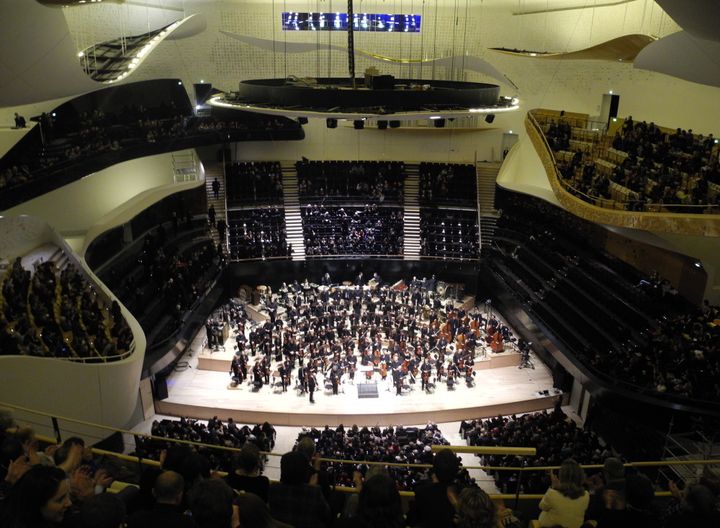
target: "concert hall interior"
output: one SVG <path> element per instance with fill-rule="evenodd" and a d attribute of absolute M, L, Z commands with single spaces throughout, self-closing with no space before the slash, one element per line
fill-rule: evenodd
<path fill-rule="evenodd" d="M 204 525 L 203 492 L 220 498 L 218 476 L 232 488 L 260 494 L 261 506 L 231 493 L 236 516 L 217 526 L 282 526 L 242 517 L 253 508 L 287 526 L 661 526 L 720 521 L 720 143 L 719 9 L 716 2 L 667 0 L 349 0 L 29 0 L 0 4 L 0 475 L 0 526 L 24 526 L 19 507 L 23 485 L 55 463 L 67 473 L 72 503 L 47 522 L 81 526 L 84 509 L 111 512 L 104 499 L 123 503 L 131 528 L 154 501 L 150 487 L 182 476 L 187 494 L 174 506 L 193 524 Z M 288 500 L 293 464 L 301 456 L 303 494 Z M 382 523 L 368 501 L 373 492 L 385 501 Z M 80 461 L 76 437 L 92 448 L 92 460 Z M 324 513 L 316 519 L 299 507 L 316 500 Z M 269 488 L 258 491 L 259 474 L 270 478 Z"/>

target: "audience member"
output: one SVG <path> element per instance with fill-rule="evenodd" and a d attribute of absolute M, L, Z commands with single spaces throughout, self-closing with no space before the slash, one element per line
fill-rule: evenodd
<path fill-rule="evenodd" d="M 557 476 L 551 471 L 551 488 L 547 490 L 539 505 L 542 512 L 539 518 L 540 527 L 549 527 L 562 526 L 566 528 L 580 528 L 584 522 L 584 515 L 589 503 L 589 494 L 583 487 L 584 473 L 579 464 L 572 459 L 563 461 Z"/>
<path fill-rule="evenodd" d="M 421 209 L 420 232 L 421 255 L 467 259 L 479 258 L 479 237 L 478 217 L 476 211 L 456 211 Z"/>
<path fill-rule="evenodd" d="M 262 464 L 260 456 L 260 451 L 256 445 L 250 442 L 245 442 L 240 452 L 233 455 L 233 472 L 229 473 L 225 480 L 231 488 L 248 493 L 253 493 L 267 503 L 270 484 L 269 479 L 262 475 Z"/>
<path fill-rule="evenodd" d="M 238 524 L 233 521 L 234 514 L 233 501 L 234 495 L 232 490 L 223 480 L 215 479 L 200 479 L 192 488 L 190 492 L 190 509 L 192 513 L 192 519 L 199 528 L 233 528 Z"/>
<path fill-rule="evenodd" d="M 475 205 L 477 200 L 477 187 L 475 166 L 467 164 L 428 163 L 423 161 L 419 168 L 419 196 L 420 202 L 435 205 L 445 203 Z"/>
<path fill-rule="evenodd" d="M 395 481 L 386 473 L 378 473 L 364 481 L 359 492 L 359 496 L 357 512 L 340 525 L 345 528 L 401 528 L 405 527 L 400 496 Z"/>
<path fill-rule="evenodd" d="M 349 202 L 358 201 L 365 203 L 385 203 L 402 204 L 403 198 L 404 163 L 400 162 L 358 161 L 310 161 L 304 160 L 296 163 L 299 194 L 302 201 L 313 203 Z"/>
<path fill-rule="evenodd" d="M 64 471 L 55 467 L 38 465 L 29 469 L 11 489 L 3 507 L 0 517 L 0 526 L 7 528 L 19 528 L 60 526 L 63 521 L 65 514 L 72 505 L 70 497 L 70 485 Z"/>
<path fill-rule="evenodd" d="M 228 212 L 229 226 L 229 245 L 230 257 L 234 260 L 240 260 L 254 258 L 289 257 L 292 251 L 291 247 L 287 242 L 287 238 L 285 222 L 285 213 L 282 209 L 272 208 L 264 208 L 249 210 L 233 210 Z"/>
<path fill-rule="evenodd" d="M 331 521 L 330 509 L 319 487 L 308 484 L 310 476 L 309 467 L 306 457 L 298 452 L 288 452 L 281 457 L 281 471 L 280 482 L 270 487 L 269 500 L 270 510 L 277 519 L 298 528 L 320 528 L 329 526 Z"/>
<path fill-rule="evenodd" d="M 174 471 L 165 471 L 157 477 L 153 489 L 155 504 L 151 510 L 142 510 L 134 513 L 128 520 L 128 528 L 156 528 L 160 526 L 183 528 L 195 528 L 197 525 L 192 517 L 185 515 L 182 508 L 185 485 L 182 475 Z"/>
<path fill-rule="evenodd" d="M 455 525 L 458 528 L 499 528 L 503 526 L 500 522 L 497 515 L 497 508 L 485 491 L 477 487 L 469 487 L 462 490 L 457 498 Z"/>
<path fill-rule="evenodd" d="M 407 517 L 407 524 L 414 527 L 431 528 L 452 528 L 454 524 L 455 509 L 453 504 L 450 500 L 450 496 L 459 492 L 455 485 L 460 468 L 460 462 L 457 456 L 450 449 L 443 449 L 434 456 L 431 481 L 422 483 L 416 487 L 414 500 L 411 504 Z"/>

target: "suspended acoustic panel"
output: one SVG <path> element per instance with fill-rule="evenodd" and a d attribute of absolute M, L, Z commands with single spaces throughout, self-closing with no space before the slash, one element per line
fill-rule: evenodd
<path fill-rule="evenodd" d="M 696 37 L 708 40 L 720 41 L 720 3 L 716 0 L 657 0 L 657 2 L 668 15 L 679 25 L 686 31 Z"/>
<path fill-rule="evenodd" d="M 611 40 L 585 49 L 569 52 L 546 52 L 510 49 L 506 48 L 490 48 L 491 50 L 509 55 L 539 59 L 566 60 L 594 60 L 620 62 L 633 62 L 640 51 L 656 40 L 651 36 L 639 34 L 632 34 L 616 38 Z"/>
<path fill-rule="evenodd" d="M 38 3 L 48 6 L 55 6 L 62 7 L 78 5 L 90 5 L 102 3 L 114 3 L 119 4 L 124 3 L 125 0 L 37 0 Z"/>
<path fill-rule="evenodd" d="M 138 35 L 120 37 L 112 40 L 93 45 L 79 52 L 78 56 L 83 69 L 88 76 L 95 81 L 108 84 L 120 81 L 132 73 L 164 39 L 169 39 L 177 32 L 176 39 L 192 36 L 206 29 L 206 22 L 203 15 L 195 14 L 158 29 Z"/>
<path fill-rule="evenodd" d="M 380 62 L 389 62 L 399 64 L 415 64 L 443 66 L 455 66 L 486 75 L 496 80 L 510 85 L 517 89 L 516 85 L 500 71 L 482 58 L 475 56 L 465 56 L 461 55 L 429 59 L 396 58 L 356 49 L 356 53 Z M 287 53 L 297 53 L 318 52 L 318 47 L 317 43 L 281 42 L 276 42 L 270 39 L 265 39 L 237 34 L 221 30 L 220 33 L 246 44 L 266 50 Z M 333 50 L 347 53 L 347 47 L 338 45 L 322 45 L 319 50 Z"/>
<path fill-rule="evenodd" d="M 663 38 L 646 47 L 638 56 L 633 64 L 635 68 L 657 72 L 694 82 L 711 86 L 720 87 L 720 64 L 717 59 L 720 55 L 720 42 L 698 38 L 685 31 L 681 31 Z"/>

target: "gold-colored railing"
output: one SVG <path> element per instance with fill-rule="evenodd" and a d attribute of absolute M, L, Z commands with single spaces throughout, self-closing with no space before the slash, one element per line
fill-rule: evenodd
<path fill-rule="evenodd" d="M 192 446 L 199 448 L 234 452 L 241 451 L 237 448 L 156 436 L 51 414 L 8 403 L 0 402 L 0 409 L 4 408 L 26 413 L 30 412 L 51 420 L 55 429 L 55 436 L 40 434 L 34 435 L 38 440 L 47 444 L 55 444 L 62 441 L 62 432 L 56 427 L 60 420 L 84 427 L 91 427 L 109 434 L 118 432 L 138 438 Z M 470 453 L 480 455 L 506 455 L 522 457 L 534 457 L 537 450 L 533 447 L 478 446 L 456 446 L 436 445 L 432 447 L 433 453 L 447 448 L 457 453 Z M 625 463 L 624 467 L 642 468 L 684 466 L 701 466 L 720 465 L 720 458 L 710 459 L 639 461 Z M 504 472 L 513 472 L 518 475 L 527 472 L 559 470 L 559 466 L 534 466 L 530 465 L 512 466 L 462 465 L 464 469 Z M 319 461 L 336 464 L 373 465 L 418 469 L 431 468 L 432 464 L 420 464 L 396 462 L 368 461 L 323 457 Z M 95 455 L 111 457 L 127 462 L 159 467 L 159 461 L 136 455 L 130 455 L 93 447 L 92 451 Z M 490 495 L 492 499 L 515 500 L 538 500 L 542 498 L 542 494 L 523 494 L 518 491 L 512 494 L 504 493 Z M 350 487 L 336 486 L 337 492 L 356 493 L 357 489 Z M 582 464 L 583 469 L 600 470 L 604 467 L 600 464 Z M 263 455 L 277 457 L 283 453 L 262 452 Z M 410 491 L 402 491 L 401 496 L 411 497 L 415 494 Z M 671 492 L 657 491 L 656 496 L 669 496 Z M 218 476 L 226 476 L 225 472 L 218 472 Z"/>
<path fill-rule="evenodd" d="M 526 114 L 525 127 L 529 137 L 542 163 L 554 194 L 560 203 L 568 210 L 577 216 L 593 222 L 622 227 L 678 234 L 716 237 L 720 236 L 720 214 L 703 213 L 695 214 L 688 212 L 628 211 L 625 203 L 601 198 L 589 195 L 574 187 L 560 175 L 555 157 L 540 124 L 534 116 L 532 110 Z M 671 204 L 646 204 L 646 209 L 662 209 L 668 207 L 695 210 L 699 207 L 707 209 L 709 206 L 686 206 Z"/>

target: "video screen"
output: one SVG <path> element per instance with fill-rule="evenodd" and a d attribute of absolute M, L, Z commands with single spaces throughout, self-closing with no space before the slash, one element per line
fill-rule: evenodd
<path fill-rule="evenodd" d="M 353 17 L 353 31 L 402 32 L 418 33 L 421 29 L 421 15 L 409 14 L 384 14 L 356 13 Z M 348 27 L 348 13 L 319 13 L 283 12 L 282 25 L 284 31 L 346 31 Z"/>

